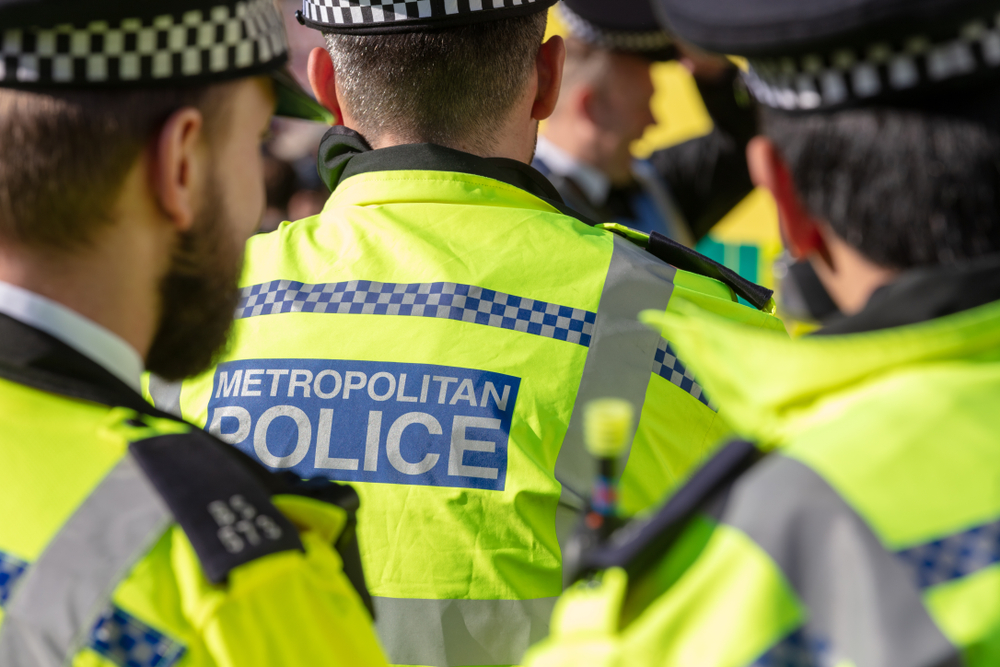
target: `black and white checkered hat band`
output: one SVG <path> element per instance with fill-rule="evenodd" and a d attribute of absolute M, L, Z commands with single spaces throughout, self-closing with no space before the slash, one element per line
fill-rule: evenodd
<path fill-rule="evenodd" d="M 565 23 L 571 34 L 588 43 L 606 49 L 640 53 L 660 51 L 671 46 L 674 42 L 667 32 L 661 30 L 642 32 L 618 31 L 611 31 L 600 28 L 571 10 L 562 2 L 557 9 L 559 16 Z"/>
<path fill-rule="evenodd" d="M 866 50 L 841 49 L 826 55 L 813 54 L 795 58 L 751 59 L 749 71 L 745 75 L 748 86 L 761 102 L 770 107 L 789 110 L 810 110 L 839 107 L 922 89 L 937 84 L 1000 68 L 1000 14 L 990 22 L 975 21 L 965 25 L 957 38 L 935 43 L 921 37 L 915 37 L 901 44 L 875 43 Z"/>
<path fill-rule="evenodd" d="M 174 15 L 162 15 L 149 20 L 129 19 L 112 22 L 94 22 L 84 27 L 66 25 L 48 29 L 9 29 L 0 31 L 0 85 L 32 86 L 87 85 L 220 78 L 263 69 L 270 63 L 286 60 L 288 47 L 283 23 L 271 0 L 247 0 L 204 10 L 193 10 Z"/>
<path fill-rule="evenodd" d="M 323 27 L 344 28 L 404 26 L 408 23 L 460 22 L 464 19 L 476 20 L 498 10 L 524 10 L 535 7 L 540 10 L 553 4 L 555 0 L 303 0 L 303 16 L 308 22 Z"/>

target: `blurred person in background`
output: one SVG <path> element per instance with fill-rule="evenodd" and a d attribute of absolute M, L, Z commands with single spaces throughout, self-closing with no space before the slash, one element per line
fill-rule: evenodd
<path fill-rule="evenodd" d="M 753 189 L 744 157 L 746 145 L 756 132 L 756 109 L 737 75 L 737 68 L 724 58 L 679 45 L 657 22 L 650 0 L 629 0 L 611 3 L 600 0 L 564 0 L 554 10 L 568 31 L 566 64 L 563 87 L 555 112 L 543 127 L 533 164 L 555 185 L 568 205 L 595 222 L 617 222 L 647 233 L 657 231 L 691 248 Z M 654 153 L 647 161 L 633 158 L 631 147 L 655 121 L 650 106 L 654 94 L 651 65 L 679 58 L 691 72 L 715 127 L 709 134 Z"/>
<path fill-rule="evenodd" d="M 313 50 L 308 70 L 316 97 L 343 120 L 319 143 L 318 167 L 332 194 L 321 213 L 251 239 L 235 336 L 216 369 L 167 392 L 152 392 L 157 405 L 172 406 L 273 469 L 356 482 L 360 490 L 359 539 L 383 644 L 396 665 L 515 665 L 531 642 L 546 635 L 553 602 L 562 589 L 562 546 L 582 513 L 598 465 L 583 446 L 582 404 L 609 395 L 630 401 L 640 414 L 625 469 L 623 504 L 630 513 L 656 503 L 729 427 L 661 337 L 636 321 L 642 308 L 667 309 L 674 295 L 687 294 L 726 317 L 781 329 L 769 312 L 770 295 L 664 238 L 663 244 L 635 232 L 619 235 L 583 222 L 530 164 L 539 124 L 556 106 L 563 63 L 563 39 L 543 40 L 551 1 L 376 4 L 352 0 L 335 7 L 307 0 L 301 19 L 326 36 L 327 48 Z M 753 309 L 736 303 L 737 292 L 757 301 Z"/>
<path fill-rule="evenodd" d="M 707 49 L 748 56 L 748 83 L 762 105 L 764 134 L 749 145 L 748 160 L 755 182 L 770 191 L 778 207 L 782 236 L 792 256 L 808 262 L 843 315 L 812 335 L 793 341 L 723 321 L 693 304 L 643 316 L 671 339 L 710 393 L 731 407 L 734 428 L 745 440 L 733 442 L 709 462 L 651 519 L 631 525 L 584 559 L 576 576 L 585 579 L 566 594 L 553 617 L 553 635 L 525 661 L 532 667 L 606 666 L 873 665 L 891 666 L 996 665 L 1000 659 L 1000 485 L 1000 430 L 997 426 L 1000 368 L 1000 2 L 961 0 L 827 0 L 795 4 L 776 0 L 661 0 L 676 33 Z"/>
<path fill-rule="evenodd" d="M 329 122 L 310 122 L 295 118 L 277 117 L 273 121 L 270 135 L 265 147 L 267 195 L 267 207 L 259 232 L 264 233 L 274 231 L 282 221 L 302 219 L 319 213 L 329 195 L 329 190 L 319 177 L 316 167 L 316 152 L 320 141 L 329 126 Z M 321 34 L 295 21 L 288 21 L 289 47 L 289 72 L 299 84 L 308 87 L 307 63 L 311 49 L 325 45 Z M 301 0 L 276 0 L 284 16 L 292 17 L 301 6 Z"/>
<path fill-rule="evenodd" d="M 311 486 L 272 474 L 200 430 L 154 408 L 138 393 L 143 368 L 177 380 L 210 366 L 231 326 L 245 241 L 256 229 L 264 204 L 261 143 L 275 111 L 314 118 L 322 110 L 283 72 L 288 50 L 282 20 L 269 0 L 111 3 L 94 0 L 0 0 L 0 348 L 0 607 L 0 664 L 13 666 L 74 665 L 182 667 L 297 665 L 384 666 L 373 628 L 352 530 L 358 497 L 348 486 Z"/>

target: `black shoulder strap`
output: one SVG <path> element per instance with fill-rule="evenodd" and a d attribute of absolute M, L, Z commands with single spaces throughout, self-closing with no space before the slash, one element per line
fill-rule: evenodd
<path fill-rule="evenodd" d="M 639 578 L 655 565 L 670 548 L 693 516 L 719 492 L 723 490 L 762 458 L 762 454 L 753 443 L 737 440 L 727 445 L 694 474 L 656 514 L 648 520 L 629 523 L 614 533 L 605 545 L 581 555 L 579 562 L 568 581 L 575 581 L 595 572 L 614 567 L 624 568 L 632 581 Z"/>
<path fill-rule="evenodd" d="M 747 280 L 731 269 L 655 231 L 650 234 L 647 251 L 658 258 L 682 270 L 713 278 L 727 285 L 737 294 L 759 310 L 765 309 L 773 296 L 774 291 Z"/>
<path fill-rule="evenodd" d="M 267 555 L 283 551 L 303 549 L 297 528 L 273 506 L 269 486 L 236 456 L 238 451 L 221 443 L 202 431 L 193 430 L 187 433 L 158 436 L 132 443 L 129 450 L 190 540 L 209 581 L 216 584 L 224 582 L 233 569 Z"/>
<path fill-rule="evenodd" d="M 356 535 L 356 514 L 360 504 L 358 495 L 351 486 L 320 479 L 304 481 L 292 473 L 273 474 L 238 449 L 224 444 L 203 431 L 193 429 L 189 433 L 159 436 L 131 443 L 130 451 L 192 543 L 208 579 L 214 583 L 223 583 L 234 568 L 270 554 L 303 548 L 297 529 L 271 502 L 272 496 L 280 494 L 305 496 L 340 507 L 347 512 L 347 524 L 334 545 L 342 557 L 344 572 L 374 618 L 373 604 L 365 582 Z"/>

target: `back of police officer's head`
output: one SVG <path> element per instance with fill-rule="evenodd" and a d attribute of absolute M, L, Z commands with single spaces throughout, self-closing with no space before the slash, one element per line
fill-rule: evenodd
<path fill-rule="evenodd" d="M 754 139 L 747 152 L 753 180 L 771 191 L 777 203 L 785 245 L 799 258 L 808 257 L 841 309 L 849 312 L 862 308 L 872 291 L 906 269 L 959 263 L 1000 251 L 1000 56 L 991 48 L 1000 3 L 996 0 L 819 0 L 802 4 L 770 0 L 657 0 L 668 23 L 681 37 L 709 50 L 748 57 L 748 83 L 764 107 L 764 138 Z"/>
<path fill-rule="evenodd" d="M 532 14 L 433 30 L 383 34 L 359 34 L 325 33 L 329 51 L 315 50 L 310 60 L 310 80 L 319 100 L 343 117 L 343 123 L 360 132 L 375 147 L 408 143 L 435 143 L 484 156 L 513 158 L 530 161 L 538 122 L 553 112 L 562 72 L 563 46 L 560 37 L 543 44 L 547 14 L 541 10 Z"/>
<path fill-rule="evenodd" d="M 950 264 L 1000 252 L 1000 84 L 969 91 L 952 92 L 935 99 L 923 99 L 911 104 L 870 106 L 824 114 L 790 114 L 769 109 L 764 112 L 764 131 L 786 166 L 803 211 L 828 224 L 832 231 L 874 263 L 885 268 L 902 270 L 922 266 Z"/>

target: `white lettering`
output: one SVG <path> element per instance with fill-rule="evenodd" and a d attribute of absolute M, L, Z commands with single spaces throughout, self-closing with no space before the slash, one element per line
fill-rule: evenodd
<path fill-rule="evenodd" d="M 438 404 L 444 405 L 445 403 L 447 387 L 452 383 L 458 382 L 458 378 L 442 376 L 434 376 L 433 381 L 440 383 L 440 389 L 439 393 Z"/>
<path fill-rule="evenodd" d="M 376 401 L 385 401 L 392 397 L 396 390 L 396 381 L 394 376 L 387 372 L 379 372 L 372 376 L 368 383 L 367 391 L 370 397 Z M 384 379 L 388 381 L 389 385 L 388 390 L 383 394 L 378 394 L 375 388 L 375 384 L 379 379 Z"/>
<path fill-rule="evenodd" d="M 228 444 L 237 444 L 246 439 L 250 432 L 252 420 L 250 413 L 245 408 L 237 406 L 216 407 L 210 426 L 208 430 L 220 440 Z M 233 418 L 238 420 L 238 426 L 236 431 L 232 433 L 222 433 L 222 420 L 226 418 Z"/>
<path fill-rule="evenodd" d="M 300 387 L 303 391 L 303 398 L 310 398 L 310 386 L 313 379 L 313 375 L 311 371 L 303 369 L 294 369 L 291 373 L 287 397 L 294 398 L 295 394 L 295 389 Z M 297 379 L 301 377 L 304 378 L 303 380 Z"/>
<path fill-rule="evenodd" d="M 318 398 L 325 399 L 331 399 L 337 396 L 341 389 L 342 385 L 342 380 L 340 375 L 337 371 L 331 370 L 324 370 L 316 375 L 313 385 L 313 391 Z M 332 391 L 328 392 L 324 392 L 321 386 L 322 380 L 327 377 L 332 377 L 334 380 L 334 387 Z"/>
<path fill-rule="evenodd" d="M 418 397 L 414 396 L 405 396 L 405 386 L 407 377 L 407 373 L 401 373 L 398 386 L 398 392 L 396 398 L 397 402 L 417 402 Z"/>
<path fill-rule="evenodd" d="M 272 407 L 265 411 L 258 420 L 254 432 L 254 450 L 261 462 L 265 465 L 275 468 L 290 468 L 301 462 L 309 451 L 311 440 L 311 424 L 306 414 L 300 409 L 293 406 L 282 405 Z M 280 457 L 273 455 L 267 445 L 267 433 L 272 421 L 280 417 L 290 418 L 295 422 L 297 429 L 297 445 L 291 454 Z"/>
<path fill-rule="evenodd" d="M 247 369 L 243 379 L 241 396 L 261 396 L 261 391 L 259 390 L 251 389 L 251 387 L 260 386 L 263 380 L 259 379 L 254 379 L 254 376 L 258 376 L 264 373 L 263 369 Z"/>
<path fill-rule="evenodd" d="M 402 436 L 405 429 L 412 424 L 422 424 L 431 435 L 442 435 L 442 429 L 440 423 L 431 415 L 418 412 L 411 412 L 403 415 L 396 420 L 390 428 L 387 437 L 386 448 L 388 459 L 395 469 L 404 474 L 411 475 L 419 475 L 428 472 L 435 466 L 440 456 L 435 453 L 427 453 L 421 461 L 416 463 L 410 463 L 402 457 L 400 449 Z"/>
<path fill-rule="evenodd" d="M 499 410 L 506 412 L 510 389 L 510 385 L 504 385 L 502 397 L 501 398 L 492 382 L 487 381 L 485 383 L 481 406 L 483 408 L 487 407 L 488 397 L 491 395 Z"/>
<path fill-rule="evenodd" d="M 278 390 L 280 377 L 289 374 L 289 370 L 285 369 L 281 369 L 279 370 L 276 369 L 272 370 L 267 370 L 265 373 L 272 376 L 272 381 L 270 391 L 270 396 L 275 397 Z"/>
<path fill-rule="evenodd" d="M 378 456 L 380 443 L 382 411 L 370 411 L 367 432 L 364 471 L 377 471 Z"/>
<path fill-rule="evenodd" d="M 430 376 L 424 375 L 422 381 L 422 385 L 420 399 L 420 403 L 426 403 L 429 387 L 430 380 Z"/>
<path fill-rule="evenodd" d="M 364 372 L 350 371 L 345 373 L 345 382 L 343 394 L 343 399 L 347 400 L 351 390 L 364 388 L 367 383 L 367 376 Z"/>
<path fill-rule="evenodd" d="M 359 466 L 359 459 L 333 458 L 329 456 L 330 452 L 333 414 L 334 409 L 320 409 L 316 448 L 315 465 L 316 469 L 327 469 L 357 471 Z"/>
<path fill-rule="evenodd" d="M 453 424 L 448 470 L 448 475 L 497 480 L 498 474 L 498 469 L 494 468 L 464 465 L 464 452 L 469 451 L 495 453 L 496 442 L 466 439 L 466 428 L 492 429 L 497 430 L 501 428 L 501 422 L 497 419 L 463 416 L 455 416 Z"/>
<path fill-rule="evenodd" d="M 239 396 L 240 384 L 243 372 L 242 369 L 234 372 L 231 383 L 229 380 L 229 376 L 227 371 L 221 371 L 219 374 L 219 384 L 215 398 L 219 398 L 221 393 L 224 397 Z"/>
<path fill-rule="evenodd" d="M 477 407 L 476 399 L 472 380 L 467 378 L 461 381 L 458 389 L 449 403 L 451 405 L 456 405 L 459 400 L 467 400 L 472 407 Z"/>

